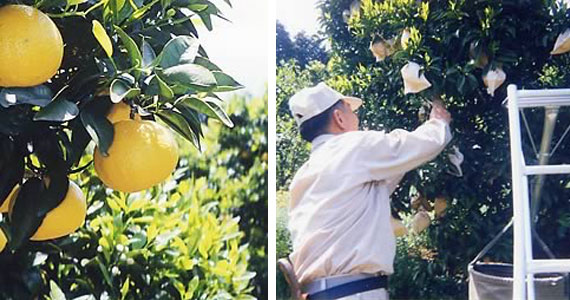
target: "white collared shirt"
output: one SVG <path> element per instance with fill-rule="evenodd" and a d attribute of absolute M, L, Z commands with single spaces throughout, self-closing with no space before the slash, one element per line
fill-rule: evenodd
<path fill-rule="evenodd" d="M 399 129 L 386 133 L 382 131 L 357 131 L 334 135 L 321 135 L 313 141 L 311 154 L 308 160 L 297 172 L 290 186 L 289 224 L 293 245 L 293 251 L 290 257 L 299 280 L 302 285 L 319 278 L 345 274 L 370 273 L 382 272 L 388 274 L 393 273 L 393 262 L 395 254 L 395 239 L 390 222 L 390 196 L 405 173 L 435 158 L 452 138 L 448 124 L 441 120 L 432 119 L 411 132 Z"/>

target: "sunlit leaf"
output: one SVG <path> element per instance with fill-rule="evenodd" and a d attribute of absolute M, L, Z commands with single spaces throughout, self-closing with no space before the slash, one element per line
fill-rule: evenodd
<path fill-rule="evenodd" d="M 95 37 L 106 53 L 108 57 L 112 57 L 113 53 L 113 47 L 110 39 L 105 30 L 105 29 L 98 20 L 93 20 L 92 23 L 92 32 Z"/>

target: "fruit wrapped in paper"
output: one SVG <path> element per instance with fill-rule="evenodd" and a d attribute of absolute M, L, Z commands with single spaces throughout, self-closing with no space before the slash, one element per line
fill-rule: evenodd
<path fill-rule="evenodd" d="M 431 83 L 427 79 L 424 74 L 420 74 L 420 65 L 414 62 L 409 62 L 401 69 L 401 73 L 404 83 L 404 94 L 414 93 L 418 93 L 430 87 L 431 87 Z"/>
<path fill-rule="evenodd" d="M 569 51 L 570 51 L 570 28 L 566 30 L 562 33 L 560 33 L 556 40 L 555 44 L 552 51 L 549 53 L 552 55 L 556 55 L 565 53 Z"/>
<path fill-rule="evenodd" d="M 494 92 L 497 88 L 503 84 L 506 79 L 506 74 L 500 67 L 492 70 L 489 70 L 484 76 L 483 74 L 483 79 L 484 83 L 487 88 L 487 91 L 489 95 L 494 96 Z"/>
<path fill-rule="evenodd" d="M 414 216 L 412 223 L 412 231 L 417 234 L 418 234 L 425 230 L 430 225 L 431 221 L 429 214 L 425 211 L 421 210 L 423 211 L 418 211 Z"/>
<path fill-rule="evenodd" d="M 385 58 L 391 55 L 395 52 L 395 48 L 396 40 L 395 38 L 389 40 L 385 40 L 381 39 L 381 40 L 372 41 L 369 48 L 375 57 L 377 62 L 383 61 Z"/>

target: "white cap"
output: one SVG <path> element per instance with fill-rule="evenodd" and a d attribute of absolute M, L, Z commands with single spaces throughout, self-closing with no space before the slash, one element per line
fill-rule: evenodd
<path fill-rule="evenodd" d="M 362 100 L 358 98 L 345 96 L 331 88 L 323 82 L 313 87 L 305 88 L 293 95 L 289 101 L 289 107 L 298 126 L 307 120 L 320 114 L 332 106 L 340 100 L 345 100 L 350 106 L 353 111 L 359 108 L 362 104 Z"/>

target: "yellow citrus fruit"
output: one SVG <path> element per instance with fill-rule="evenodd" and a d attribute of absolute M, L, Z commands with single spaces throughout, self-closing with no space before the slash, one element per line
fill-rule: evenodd
<path fill-rule="evenodd" d="M 11 204 L 13 200 L 18 194 L 19 189 L 19 185 L 16 185 L 12 190 L 8 196 L 7 195 L 6 199 L 0 207 L 0 213 L 4 213 L 9 212 Z"/>
<path fill-rule="evenodd" d="M 30 239 L 34 241 L 39 241 L 48 240 L 61 237 L 70 234 L 79 228 L 83 223 L 85 219 L 87 206 L 85 196 L 79 187 L 73 182 L 69 180 L 69 187 L 66 195 L 63 201 L 55 208 L 47 213 L 39 228 Z"/>
<path fill-rule="evenodd" d="M 49 17 L 35 8 L 23 5 L 6 5 L 0 8 L 0 86 L 9 87 L 24 87 L 38 85 L 50 79 L 57 71 L 61 64 L 63 56 L 63 40 L 57 27 Z"/>
<path fill-rule="evenodd" d="M 128 120 L 130 119 L 130 115 L 131 109 L 129 105 L 123 102 L 119 102 L 119 103 L 113 105 L 107 116 L 107 119 L 113 124 L 123 120 Z M 141 120 L 140 115 L 136 114 L 135 115 L 135 120 Z"/>
<path fill-rule="evenodd" d="M 178 148 L 175 138 L 169 129 L 153 121 L 139 120 L 129 120 L 118 121 L 114 126 L 114 139 L 106 157 L 101 154 L 97 147 L 94 153 L 94 165 L 96 172 L 105 185 L 115 190 L 125 192 L 137 192 L 151 187 L 165 180 L 175 169 L 178 159 Z"/>
<path fill-rule="evenodd" d="M 408 231 L 406 227 L 401 220 L 399 220 L 393 217 L 391 217 L 390 220 L 392 228 L 393 231 L 395 236 L 398 237 L 403 236 L 408 234 Z"/>
<path fill-rule="evenodd" d="M 3 230 L 1 228 L 0 230 L 0 251 L 1 253 L 4 249 L 7 243 L 7 238 Z"/>
<path fill-rule="evenodd" d="M 434 204 L 434 208 L 436 217 L 441 217 L 445 215 L 445 212 L 447 208 L 447 200 L 443 197 L 437 197 L 435 200 Z"/>
<path fill-rule="evenodd" d="M 418 234 L 424 230 L 430 225 L 431 221 L 429 214 L 425 211 L 418 211 L 414 216 L 413 220 L 412 221 L 412 231 L 417 234 Z"/>

